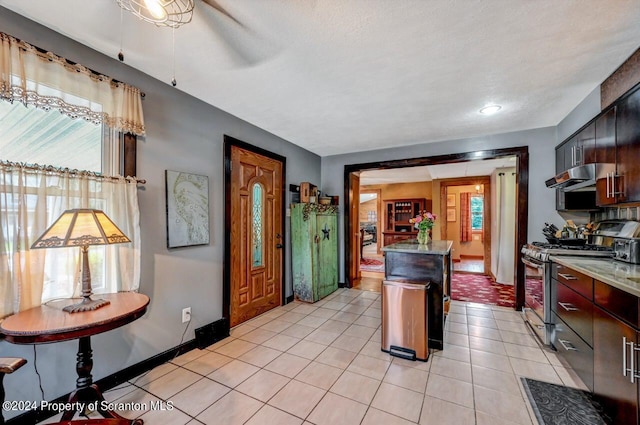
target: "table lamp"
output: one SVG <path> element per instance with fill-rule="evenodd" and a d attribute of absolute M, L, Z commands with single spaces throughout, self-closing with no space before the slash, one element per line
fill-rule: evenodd
<path fill-rule="evenodd" d="M 130 242 L 129 238 L 119 229 L 103 211 L 95 209 L 72 209 L 64 212 L 32 245 L 30 249 L 72 247 L 80 247 L 82 255 L 82 294 L 83 300 L 79 303 L 63 307 L 64 311 L 71 313 L 95 310 L 111 302 L 102 299 L 92 300 L 91 280 L 88 256 L 89 245 L 107 245 Z"/>

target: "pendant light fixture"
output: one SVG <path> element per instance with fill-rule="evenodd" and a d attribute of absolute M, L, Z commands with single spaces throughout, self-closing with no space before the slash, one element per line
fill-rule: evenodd
<path fill-rule="evenodd" d="M 164 26 L 173 28 L 177 28 L 191 21 L 194 8 L 194 0 L 116 0 L 120 7 L 132 13 L 140 19 L 158 26 Z"/>
<path fill-rule="evenodd" d="M 194 8 L 194 0 L 116 0 L 117 4 L 121 7 L 121 39 L 122 37 L 122 10 L 127 10 L 142 20 L 160 27 L 168 27 L 172 29 L 173 74 L 171 83 L 174 88 L 177 84 L 175 76 L 175 29 L 187 23 L 191 22 Z M 124 56 L 122 50 L 122 40 L 121 47 L 118 57 L 120 61 L 124 61 Z"/>

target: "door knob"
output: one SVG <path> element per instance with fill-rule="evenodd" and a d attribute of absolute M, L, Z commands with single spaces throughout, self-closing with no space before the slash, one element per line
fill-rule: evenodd
<path fill-rule="evenodd" d="M 278 243 L 277 245 L 276 243 L 276 247 L 277 249 L 281 249 L 285 246 L 282 244 Z"/>

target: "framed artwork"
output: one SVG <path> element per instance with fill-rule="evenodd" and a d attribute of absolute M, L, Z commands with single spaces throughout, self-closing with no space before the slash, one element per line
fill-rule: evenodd
<path fill-rule="evenodd" d="M 449 194 L 451 195 L 447 195 L 447 207 L 455 207 L 456 205 L 456 198 L 455 194 Z"/>
<path fill-rule="evenodd" d="M 175 171 L 165 170 L 166 190 L 167 236 L 167 248 L 173 248 L 209 244 L 209 198 L 208 177 L 206 176 Z"/>
<path fill-rule="evenodd" d="M 448 208 L 447 211 L 447 222 L 455 222 L 456 220 L 456 209 L 454 208 Z"/>

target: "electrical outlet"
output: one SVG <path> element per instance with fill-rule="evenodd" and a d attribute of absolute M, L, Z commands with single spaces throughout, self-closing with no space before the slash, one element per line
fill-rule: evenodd
<path fill-rule="evenodd" d="M 182 310 L 182 323 L 185 323 L 190 321 L 191 319 L 191 307 L 187 307 Z"/>

